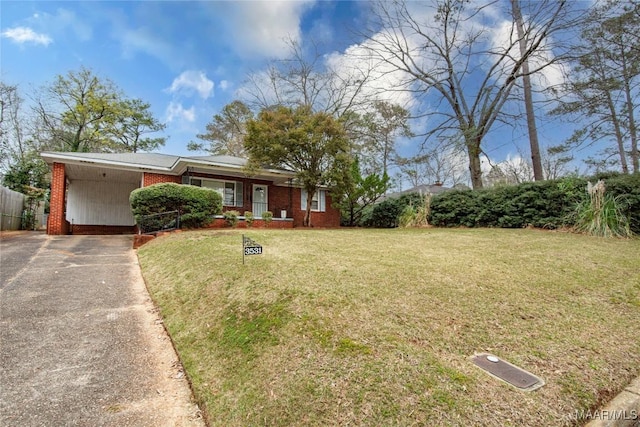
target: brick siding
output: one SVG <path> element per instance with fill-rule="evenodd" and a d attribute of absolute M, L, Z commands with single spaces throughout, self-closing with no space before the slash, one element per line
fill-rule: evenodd
<path fill-rule="evenodd" d="M 273 221 L 269 224 L 268 228 L 282 228 L 303 227 L 304 211 L 301 207 L 301 189 L 284 186 L 273 186 L 271 182 L 245 178 L 216 175 L 194 174 L 193 177 L 198 177 L 231 181 L 238 181 L 243 183 L 243 197 L 242 206 L 231 207 L 227 206 L 223 207 L 223 211 L 236 210 L 242 215 L 247 211 L 252 211 L 253 184 L 269 185 L 268 200 L 269 209 L 273 214 L 275 218 L 279 218 L 282 210 L 287 210 L 287 218 L 294 219 L 287 221 Z M 67 234 L 71 231 L 75 234 L 127 234 L 135 232 L 135 228 L 129 227 L 86 225 L 70 225 L 65 219 L 65 198 L 66 188 L 65 165 L 60 163 L 54 163 L 52 176 L 50 212 L 47 229 L 48 234 Z M 326 212 L 311 212 L 311 222 L 313 227 L 340 227 L 340 212 L 331 207 L 331 197 L 326 193 Z M 154 184 L 170 182 L 182 184 L 182 177 L 178 176 L 145 172 L 142 179 L 142 186 L 146 187 Z M 224 220 L 219 219 L 214 221 L 209 227 L 213 228 L 226 227 Z M 265 225 L 257 217 L 253 227 L 261 228 Z M 245 223 L 241 222 L 237 226 L 244 227 Z"/>
<path fill-rule="evenodd" d="M 132 234 L 136 233 L 137 227 L 135 226 L 124 226 L 102 225 L 90 225 L 73 224 L 71 227 L 71 234 L 78 235 L 105 235 L 128 234 Z"/>
<path fill-rule="evenodd" d="M 163 174 L 149 173 L 145 172 L 143 175 L 142 187 L 146 187 L 152 185 L 162 183 L 176 183 L 181 184 L 182 180 L 182 176 L 167 175 Z"/>
<path fill-rule="evenodd" d="M 66 208 L 65 198 L 66 194 L 66 186 L 65 165 L 62 163 L 53 163 L 51 184 L 50 207 L 50 213 L 48 217 L 47 230 L 47 234 L 54 235 L 63 235 L 69 233 L 69 222 L 65 219 Z"/>
<path fill-rule="evenodd" d="M 254 228 L 258 229 L 262 228 L 279 229 L 290 229 L 294 227 L 294 222 L 291 220 L 285 220 L 275 219 L 267 224 L 264 220 L 260 219 L 255 219 L 251 227 L 247 227 L 245 220 L 239 220 L 236 227 L 239 228 Z M 216 218 L 210 223 L 205 228 L 229 228 L 226 222 L 223 218 Z"/>

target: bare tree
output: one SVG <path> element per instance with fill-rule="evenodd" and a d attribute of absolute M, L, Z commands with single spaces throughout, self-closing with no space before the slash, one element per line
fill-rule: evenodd
<path fill-rule="evenodd" d="M 464 147 L 447 141 L 442 143 L 437 146 L 422 152 L 410 158 L 401 158 L 398 163 L 403 179 L 407 180 L 414 187 L 424 184 L 441 183 L 453 187 L 457 185 L 467 184 L 469 181 L 469 176 L 468 169 L 465 165 L 465 154 Z"/>
<path fill-rule="evenodd" d="M 426 136 L 462 136 L 467 153 L 472 185 L 476 188 L 482 187 L 482 174 L 480 157 L 485 147 L 485 138 L 497 120 L 501 118 L 506 104 L 511 98 L 512 89 L 524 75 L 538 73 L 558 60 L 552 53 L 554 33 L 564 29 L 568 18 L 567 1 L 545 0 L 532 2 L 523 36 L 518 38 L 515 23 L 511 22 L 504 39 L 495 44 L 493 28 L 487 21 L 491 15 L 489 9 L 496 7 L 497 1 L 474 7 L 464 0 L 433 0 L 422 10 L 417 3 L 399 1 L 377 3 L 375 31 L 369 31 L 367 44 L 368 58 L 375 58 L 379 64 L 405 75 L 404 88 L 434 106 L 424 114 L 433 125 Z M 522 65 L 531 58 L 529 72 L 525 73 Z M 519 51 L 521 37 L 528 41 L 523 51 Z"/>
<path fill-rule="evenodd" d="M 35 149 L 34 142 L 30 130 L 29 118 L 25 113 L 23 107 L 23 100 L 20 95 L 17 87 L 0 82 L 0 169 L 6 170 L 11 166 L 22 161 Z"/>
<path fill-rule="evenodd" d="M 373 101 L 373 109 L 362 116 L 359 139 L 361 143 L 360 151 L 365 165 L 364 171 L 368 173 L 377 173 L 388 176 L 390 167 L 395 165 L 397 156 L 396 149 L 397 139 L 403 137 L 407 138 L 413 136 L 408 120 L 409 112 L 401 106 L 382 100 Z"/>
<path fill-rule="evenodd" d="M 46 164 L 39 156 L 39 144 L 33 133 L 32 119 L 25 111 L 23 107 L 23 101 L 16 86 L 7 85 L 0 82 L 0 174 L 3 185 L 20 192 L 29 193 L 33 187 L 46 188 L 46 175 L 48 171 Z M 42 190 L 38 190 L 38 194 L 43 195 Z"/>
<path fill-rule="evenodd" d="M 312 44 L 312 54 L 306 54 L 300 43 L 289 39 L 290 54 L 289 59 L 274 61 L 265 72 L 258 72 L 250 74 L 241 92 L 241 98 L 253 109 L 258 111 L 278 105 L 294 108 L 301 106 L 309 107 L 314 111 L 327 113 L 337 118 L 343 117 L 346 113 L 359 110 L 365 96 L 363 90 L 370 77 L 370 70 L 368 66 L 356 66 L 339 70 L 333 69 L 323 60 L 323 56 L 318 50 L 316 45 Z"/>

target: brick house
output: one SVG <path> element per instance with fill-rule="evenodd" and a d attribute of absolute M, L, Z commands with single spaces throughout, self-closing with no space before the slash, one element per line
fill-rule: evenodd
<path fill-rule="evenodd" d="M 136 232 L 135 221 L 130 209 L 129 196 L 134 189 L 164 182 L 195 185 L 215 189 L 223 196 L 223 210 L 251 211 L 259 219 L 263 211 L 273 211 L 274 218 L 273 225 L 280 228 L 286 228 L 302 226 L 306 197 L 305 191 L 295 184 L 294 174 L 287 170 L 264 168 L 248 176 L 245 169 L 246 159 L 229 156 L 199 156 L 185 157 L 153 153 L 91 153 L 45 152 L 40 155 L 50 165 L 52 172 L 51 185 L 50 212 L 47 225 L 47 233 L 52 235 L 71 234 L 131 234 Z M 340 212 L 331 206 L 331 198 L 326 189 L 320 189 L 313 197 L 311 224 L 318 227 L 338 227 L 340 223 Z"/>

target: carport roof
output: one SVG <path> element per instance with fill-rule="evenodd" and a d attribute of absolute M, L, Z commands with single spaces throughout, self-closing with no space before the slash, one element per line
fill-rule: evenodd
<path fill-rule="evenodd" d="M 57 163 L 73 164 L 106 168 L 155 172 L 173 175 L 181 175 L 188 170 L 207 171 L 214 170 L 219 173 L 227 173 L 237 176 L 243 173 L 243 169 L 247 162 L 244 158 L 223 155 L 219 156 L 179 156 L 156 153 L 88 153 L 66 152 L 43 152 L 41 155 L 48 164 Z M 294 176 L 293 172 L 287 170 L 265 167 L 255 175 L 267 177 L 288 179 Z"/>

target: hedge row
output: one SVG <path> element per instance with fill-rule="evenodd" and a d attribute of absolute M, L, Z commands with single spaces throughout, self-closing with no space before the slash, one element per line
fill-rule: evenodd
<path fill-rule="evenodd" d="M 557 180 L 525 183 L 514 186 L 504 186 L 479 190 L 452 190 L 432 197 L 429 223 L 436 226 L 447 227 L 465 226 L 470 227 L 486 227 L 519 228 L 529 226 L 554 229 L 572 225 L 572 216 L 578 203 L 587 198 L 586 186 L 588 181 L 594 183 L 599 179 L 603 179 L 609 193 L 615 196 L 623 213 L 629 218 L 630 228 L 635 234 L 640 234 L 640 174 L 627 175 L 619 174 L 603 174 L 588 178 L 569 177 Z M 407 204 L 418 205 L 420 198 L 419 194 L 409 194 L 396 199 L 390 199 L 378 204 L 369 212 L 363 225 L 374 227 L 397 227 L 399 215 Z"/>
<path fill-rule="evenodd" d="M 211 216 L 220 214 L 222 210 L 222 199 L 220 194 L 214 190 L 195 186 L 172 183 L 161 183 L 137 189 L 130 194 L 130 202 L 134 216 L 139 225 L 144 216 L 174 211 L 178 211 L 180 215 L 180 226 L 188 228 L 201 227 L 211 220 Z"/>

